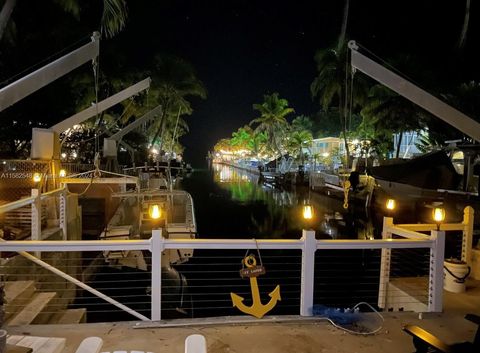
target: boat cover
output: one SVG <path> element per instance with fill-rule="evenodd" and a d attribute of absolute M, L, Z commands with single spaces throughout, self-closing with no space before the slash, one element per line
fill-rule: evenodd
<path fill-rule="evenodd" d="M 401 160 L 391 164 L 369 168 L 369 174 L 377 179 L 410 185 L 426 189 L 449 189 L 447 190 L 457 189 L 461 180 L 461 176 L 456 171 L 450 159 L 444 150 L 440 150 L 425 154 L 409 160 Z"/>

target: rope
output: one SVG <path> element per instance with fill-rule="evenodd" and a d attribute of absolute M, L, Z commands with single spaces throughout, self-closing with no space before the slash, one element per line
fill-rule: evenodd
<path fill-rule="evenodd" d="M 464 277 L 459 277 L 454 274 L 445 266 L 444 267 L 444 268 L 451 276 L 455 278 L 457 283 L 464 283 L 466 279 L 470 274 L 471 270 L 471 268 L 472 267 L 468 266 L 468 270 Z"/>
<path fill-rule="evenodd" d="M 344 209 L 348 209 L 349 204 L 348 201 L 349 189 L 350 191 L 351 184 L 349 180 L 346 180 L 344 183 L 344 200 L 343 207 Z"/>

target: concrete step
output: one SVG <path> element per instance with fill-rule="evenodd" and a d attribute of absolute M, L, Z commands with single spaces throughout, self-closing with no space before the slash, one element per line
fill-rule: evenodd
<path fill-rule="evenodd" d="M 5 294 L 5 302 L 4 306 L 5 314 L 5 320 L 13 316 L 23 309 L 31 299 L 35 291 L 35 281 L 7 281 L 4 288 Z"/>
<path fill-rule="evenodd" d="M 35 294 L 30 302 L 19 312 L 9 320 L 7 320 L 7 325 L 11 326 L 18 325 L 27 325 L 32 323 L 36 318 L 40 314 L 56 296 L 58 294 L 55 292 L 42 292 Z"/>
<path fill-rule="evenodd" d="M 66 340 L 65 338 L 49 337 L 22 336 L 11 335 L 7 339 L 7 343 L 13 345 L 23 347 L 27 347 L 32 349 L 34 353 L 61 353 L 65 346 Z"/>
<path fill-rule="evenodd" d="M 51 319 L 49 323 L 52 324 L 71 324 L 86 323 L 86 316 L 87 312 L 86 308 L 78 308 L 76 309 L 68 309 L 58 313 L 54 315 Z"/>

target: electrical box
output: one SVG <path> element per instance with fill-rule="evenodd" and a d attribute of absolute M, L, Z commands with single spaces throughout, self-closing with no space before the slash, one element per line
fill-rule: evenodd
<path fill-rule="evenodd" d="M 32 128 L 32 137 L 31 158 L 44 160 L 59 159 L 60 157 L 60 146 L 59 135 L 54 131 L 50 129 L 36 128 Z"/>

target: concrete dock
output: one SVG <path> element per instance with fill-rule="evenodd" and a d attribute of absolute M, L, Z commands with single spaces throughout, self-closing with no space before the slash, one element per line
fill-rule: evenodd
<path fill-rule="evenodd" d="M 414 351 L 411 337 L 402 331 L 402 326 L 407 323 L 420 326 L 448 343 L 472 340 L 477 328 L 474 324 L 464 319 L 466 313 L 480 314 L 480 281 L 469 281 L 466 293 L 456 294 L 444 291 L 444 313 L 425 313 L 421 315 L 411 312 L 392 312 L 382 313 L 385 320 L 383 327 L 377 334 L 366 336 L 352 335 L 334 327 L 329 323 L 319 318 L 281 317 L 267 317 L 263 320 L 239 318 L 248 322 L 232 324 L 225 323 L 225 318 L 188 320 L 188 326 L 165 327 L 169 322 L 147 323 L 139 322 L 104 323 L 65 325 L 37 325 L 6 327 L 9 334 L 67 338 L 64 353 L 73 353 L 84 338 L 91 336 L 98 336 L 105 340 L 101 352 L 124 351 L 133 350 L 160 353 L 177 353 L 184 352 L 184 341 L 189 334 L 201 334 L 205 336 L 209 353 L 240 353 L 244 352 L 261 353 L 293 352 L 302 353 L 336 352 L 341 353 L 373 353 L 377 352 L 402 353 Z M 176 324 L 185 323 L 177 320 Z"/>

